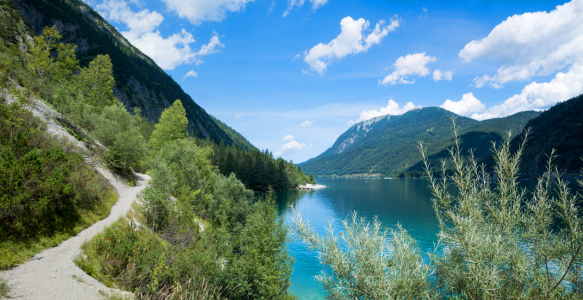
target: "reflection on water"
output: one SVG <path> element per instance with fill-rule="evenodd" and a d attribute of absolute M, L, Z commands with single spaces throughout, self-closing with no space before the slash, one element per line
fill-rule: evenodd
<path fill-rule="evenodd" d="M 423 252 L 432 251 L 437 240 L 438 227 L 431 201 L 431 193 L 428 187 L 428 181 L 423 179 L 415 180 L 352 179 L 318 179 L 318 184 L 325 184 L 327 188 L 311 191 L 301 191 L 297 190 L 278 193 L 279 212 L 284 216 L 286 224 L 291 225 L 292 212 L 289 206 L 293 205 L 303 218 L 309 221 L 320 234 L 324 234 L 329 221 L 344 219 L 354 211 L 360 216 L 372 221 L 375 216 L 386 226 L 393 226 L 399 223 L 417 240 Z M 305 245 L 299 241 L 292 241 L 289 245 L 290 254 L 295 257 L 294 270 L 292 276 L 291 292 L 300 299 L 324 299 L 324 294 L 320 284 L 313 277 L 321 273 L 322 268 L 319 264 L 316 253 L 307 251 Z M 531 190 L 535 187 L 536 181 L 521 181 L 519 186 Z M 337 233 L 341 222 L 334 222 Z M 572 188 L 578 189 L 573 183 Z M 455 188 L 451 192 L 455 193 Z"/>

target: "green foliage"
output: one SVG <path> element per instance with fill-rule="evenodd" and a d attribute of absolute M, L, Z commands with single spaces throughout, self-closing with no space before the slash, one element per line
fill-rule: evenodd
<path fill-rule="evenodd" d="M 281 158 L 275 159 L 270 151 L 248 150 L 235 146 L 226 146 L 222 143 L 218 146 L 207 140 L 198 140 L 198 144 L 212 146 L 214 154 L 212 160 L 213 164 L 218 167 L 221 174 L 228 177 L 231 173 L 235 173 L 237 177 L 246 187 L 255 191 L 281 191 L 296 188 L 301 184 L 310 183 L 315 183 L 315 179 L 311 182 L 310 177 L 305 174 L 295 165 L 291 162 L 286 161 Z"/>
<path fill-rule="evenodd" d="M 100 116 L 95 121 L 93 134 L 104 146 L 108 148 L 107 159 L 111 167 L 120 169 L 129 168 L 137 168 L 141 165 L 140 163 L 147 154 L 147 146 L 144 138 L 141 132 L 141 126 L 139 118 L 129 114 L 119 102 L 117 105 L 108 106 L 104 108 Z"/>
<path fill-rule="evenodd" d="M 0 297 L 6 297 L 7 295 L 10 291 L 10 286 L 9 286 L 7 281 L 4 278 L 0 277 Z"/>
<path fill-rule="evenodd" d="M 111 187 L 104 178 L 85 163 L 83 157 L 64 142 L 51 137 L 42 128 L 43 124 L 22 106 L 23 99 L 9 104 L 3 97 L 0 101 L 0 260 L 0 269 L 8 268 L 27 259 L 43 248 L 52 246 L 107 215 L 116 197 Z"/>
<path fill-rule="evenodd" d="M 172 141 L 187 138 L 187 128 L 188 120 L 183 106 L 181 100 L 176 100 L 170 108 L 165 109 L 156 125 L 149 142 L 150 149 L 153 151 L 157 151 L 161 149 L 163 145 Z"/>
<path fill-rule="evenodd" d="M 88 67 L 82 69 L 78 77 L 78 82 L 80 90 L 85 96 L 86 102 L 90 105 L 99 109 L 107 106 L 114 105 L 118 102 L 113 93 L 113 89 L 115 85 L 115 81 L 113 75 L 113 67 L 109 55 L 98 55 L 90 62 Z"/>
<path fill-rule="evenodd" d="M 151 59 L 135 47 L 128 43 L 124 37 L 97 12 L 81 0 L 62 0 L 56 1 L 34 0 L 16 1 L 16 5 L 10 1 L 3 1 L 7 7 L 3 6 L 4 13 L 0 15 L 0 37 L 12 43 L 17 43 L 19 38 L 26 40 L 26 36 L 41 35 L 44 26 L 56 25 L 60 28 L 76 28 L 72 30 L 62 30 L 61 34 L 66 42 L 77 46 L 78 59 L 81 67 L 87 67 L 98 55 L 108 55 L 111 59 L 118 97 L 131 112 L 136 108 L 140 108 L 144 116 L 151 121 L 156 121 L 167 104 L 164 99 L 182 99 L 188 120 L 190 121 L 188 129 L 193 136 L 199 138 L 209 138 L 216 143 L 223 141 L 228 145 L 232 145 L 232 140 L 211 118 L 174 80 Z M 25 17 L 34 16 L 34 20 L 29 21 Z"/>
<path fill-rule="evenodd" d="M 330 298 L 337 299 L 357 297 L 361 299 L 396 298 L 491 299 L 579 299 L 583 286 L 582 254 L 583 240 L 583 221 L 578 206 L 582 195 L 570 191 L 567 182 L 556 176 L 558 169 L 553 166 L 554 152 L 550 155 L 545 172 L 530 197 L 518 186 L 519 168 L 528 133 L 514 154 L 508 140 L 493 150 L 496 164 L 494 168 L 495 179 L 469 154 L 469 160 L 462 156 L 458 130 L 454 123 L 454 146 L 450 152 L 455 172 L 448 177 L 443 167 L 440 178 L 435 177 L 427 159 L 425 147 L 420 143 L 420 149 L 426 165 L 426 171 L 434 197 L 433 204 L 440 227 L 439 245 L 435 252 L 429 254 L 429 260 L 423 260 L 414 241 L 402 232 L 393 232 L 393 238 L 388 240 L 386 234 L 379 234 L 380 225 L 376 220 L 373 226 L 354 216 L 352 221 L 343 221 L 344 231 L 340 235 L 346 245 L 341 245 L 331 229 L 325 238 L 316 234 L 312 228 L 296 215 L 296 233 L 311 249 L 319 251 L 322 263 L 330 267 L 332 275 L 325 274 L 317 279 L 322 281 Z M 450 194 L 450 184 L 456 187 L 458 193 Z M 583 188 L 583 180 L 578 184 Z"/>
<path fill-rule="evenodd" d="M 218 226 L 234 230 L 238 230 L 244 223 L 247 216 L 250 212 L 253 195 L 252 191 L 246 189 L 244 185 L 232 173 L 228 178 L 220 174 L 217 175 L 213 174 L 213 197 L 209 200 L 208 211 L 212 221 Z"/>
<path fill-rule="evenodd" d="M 427 146 L 427 153 L 431 162 L 439 162 L 440 159 L 448 156 L 447 149 L 452 146 L 454 142 L 449 133 L 450 123 L 450 117 L 456 115 L 444 109 L 433 107 L 428 107 L 420 109 L 412 110 L 402 115 L 392 116 L 384 116 L 357 124 L 353 126 L 338 138 L 333 146 L 317 157 L 301 165 L 305 172 L 321 175 L 377 174 L 396 175 L 404 172 L 422 174 L 423 170 L 423 164 L 421 158 L 416 150 L 417 142 L 422 140 Z M 489 149 L 491 142 L 500 142 L 509 130 L 515 135 L 519 133 L 527 122 L 541 113 L 530 111 L 516 114 L 508 117 L 483 121 L 478 121 L 464 117 L 457 117 L 462 141 L 466 147 L 475 147 L 474 155 L 479 161 L 490 156 Z M 467 160 L 466 150 L 464 156 Z"/>
<path fill-rule="evenodd" d="M 305 242 L 310 250 L 319 252 L 320 263 L 328 267 L 330 273 L 324 272 L 315 278 L 322 283 L 329 299 L 417 299 L 428 298 L 432 295 L 430 278 L 431 269 L 426 266 L 413 238 L 403 229 L 399 225 L 397 230 L 383 230 L 380 222 L 376 218 L 372 225 L 354 213 L 352 217 L 342 221 L 344 231 L 340 234 L 340 239 L 335 235 L 332 223 L 328 227 L 327 232 L 328 236 L 324 237 L 318 234 L 309 222 L 304 221 L 298 213 L 294 211 L 294 220 L 295 226 L 293 234 Z"/>
<path fill-rule="evenodd" d="M 271 196 L 254 202 L 252 191 L 245 189 L 244 185 L 233 175 L 226 177 L 217 173 L 209 160 L 213 150 L 208 146 L 199 147 L 193 140 L 180 139 L 164 144 L 156 154 L 151 165 L 151 187 L 144 190 L 139 213 L 129 218 L 144 225 L 137 226 L 126 218 L 105 231 L 83 247 L 86 258 L 79 257 L 76 263 L 88 273 L 110 286 L 132 291 L 146 299 L 157 298 L 163 293 L 180 295 L 186 290 L 192 294 L 209 292 L 215 298 L 219 294 L 230 299 L 287 299 L 292 260 L 286 248 L 287 230 Z"/>
<path fill-rule="evenodd" d="M 568 173 L 577 173 L 583 166 L 583 134 L 583 123 L 580 116 L 583 115 L 583 95 L 581 95 L 557 104 L 541 114 L 540 116 L 529 121 L 525 127 L 526 129 L 512 141 L 512 148 L 516 149 L 526 133 L 527 128 L 531 131 L 532 136 L 524 150 L 523 158 L 521 162 L 521 168 L 526 175 L 530 177 L 535 177 L 545 172 L 545 160 L 554 148 L 557 156 L 554 162 L 558 168 Z M 493 161 L 489 161 L 490 165 L 494 165 Z"/>

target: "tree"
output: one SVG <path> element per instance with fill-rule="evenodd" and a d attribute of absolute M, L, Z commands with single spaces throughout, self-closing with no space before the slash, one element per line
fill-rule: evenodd
<path fill-rule="evenodd" d="M 433 204 L 440 227 L 439 246 L 427 262 L 423 261 L 413 239 L 402 230 L 391 230 L 392 239 L 380 230 L 381 224 L 375 220 L 373 226 L 354 215 L 352 219 L 343 221 L 344 231 L 340 236 L 347 246 L 343 247 L 330 228 L 326 237 L 319 236 L 311 226 L 296 213 L 294 233 L 307 244 L 309 249 L 319 251 L 321 263 L 329 267 L 331 274 L 326 273 L 316 278 L 323 283 L 329 297 L 335 299 L 360 299 L 395 298 L 418 299 L 422 298 L 503 299 L 578 299 L 583 288 L 582 254 L 583 242 L 583 221 L 578 205 L 582 195 L 570 192 L 567 183 L 559 175 L 559 170 L 553 166 L 554 152 L 549 157 L 545 174 L 540 178 L 531 198 L 527 198 L 527 192 L 518 186 L 519 166 L 528 134 L 513 155 L 510 150 L 510 134 L 506 143 L 493 148 L 495 177 L 486 172 L 485 165 L 478 165 L 470 150 L 469 161 L 462 155 L 456 126 L 454 122 L 454 146 L 450 151 L 455 173 L 448 177 L 443 161 L 441 179 L 436 179 L 429 164 L 425 149 L 421 143 L 420 148 L 434 198 Z M 458 194 L 451 194 L 450 185 L 457 187 Z M 579 185 L 583 188 L 583 180 L 578 180 Z M 428 280 L 429 274 L 434 274 L 432 279 Z"/>
<path fill-rule="evenodd" d="M 89 104 L 99 109 L 108 106 L 115 104 L 118 100 L 113 93 L 113 88 L 115 85 L 115 81 L 113 75 L 113 67 L 109 55 L 98 55 L 90 62 L 88 67 L 82 69 L 82 70 L 78 77 L 79 79 L 79 87 L 84 94 L 88 103 Z"/>
<path fill-rule="evenodd" d="M 163 111 L 158 123 L 156 124 L 150 140 L 149 145 L 151 151 L 157 151 L 161 149 L 164 144 L 176 140 L 185 138 L 188 136 L 187 131 L 187 127 L 188 121 L 185 110 L 180 100 L 176 100 L 173 105 Z"/>

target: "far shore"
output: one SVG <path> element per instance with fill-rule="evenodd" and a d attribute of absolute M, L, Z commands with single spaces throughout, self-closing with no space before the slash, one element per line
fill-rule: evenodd
<path fill-rule="evenodd" d="M 314 184 L 307 184 L 305 185 L 300 185 L 298 188 L 298 189 L 303 190 L 314 190 L 328 187 L 324 185 Z"/>

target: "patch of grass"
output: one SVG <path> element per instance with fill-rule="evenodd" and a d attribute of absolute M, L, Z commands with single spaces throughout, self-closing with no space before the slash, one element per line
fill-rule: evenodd
<path fill-rule="evenodd" d="M 10 291 L 10 287 L 5 279 L 0 277 L 0 297 L 6 297 L 9 291 Z"/>
<path fill-rule="evenodd" d="M 62 242 L 77 234 L 98 221 L 108 216 L 112 206 L 116 203 L 118 196 L 113 190 L 110 190 L 102 203 L 96 206 L 92 209 L 79 209 L 80 220 L 74 227 L 64 232 L 56 232 L 50 236 L 41 236 L 34 239 L 26 239 L 22 240 L 16 239 L 8 239 L 0 242 L 0 270 L 9 269 L 27 261 L 44 250 L 58 245 Z"/>
<path fill-rule="evenodd" d="M 134 299 L 133 294 L 131 297 L 130 295 L 116 294 L 113 293 L 109 294 L 108 293 L 101 290 L 98 292 L 107 300 L 130 300 Z"/>

